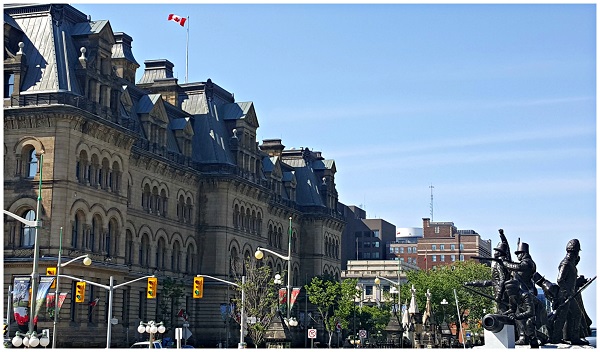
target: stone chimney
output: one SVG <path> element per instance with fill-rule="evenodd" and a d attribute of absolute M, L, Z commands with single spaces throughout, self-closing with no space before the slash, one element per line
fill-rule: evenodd
<path fill-rule="evenodd" d="M 278 156 L 279 158 L 282 154 L 282 152 L 285 148 L 285 146 L 281 143 L 281 139 L 264 139 L 262 145 L 260 145 L 260 149 L 265 152 L 271 157 Z"/>
<path fill-rule="evenodd" d="M 135 82 L 135 77 L 136 71 L 140 66 L 135 59 L 132 52 L 132 37 L 122 32 L 114 32 L 115 42 L 112 49 L 112 62 L 116 69 L 116 75 L 131 82 Z"/>

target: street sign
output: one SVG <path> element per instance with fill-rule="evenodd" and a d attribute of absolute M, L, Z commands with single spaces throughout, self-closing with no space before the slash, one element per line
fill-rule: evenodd
<path fill-rule="evenodd" d="M 308 338 L 313 339 L 315 339 L 317 336 L 317 330 L 315 329 L 308 329 Z"/>
<path fill-rule="evenodd" d="M 341 324 L 339 323 L 341 322 L 337 322 L 336 324 L 336 328 L 337 332 L 340 332 L 342 328 Z"/>
<path fill-rule="evenodd" d="M 185 340 L 189 339 L 192 335 L 192 332 L 186 327 L 183 328 L 182 336 L 184 340 Z"/>
<path fill-rule="evenodd" d="M 359 330 L 359 336 L 362 340 L 363 339 L 367 337 L 367 331 L 365 330 Z"/>

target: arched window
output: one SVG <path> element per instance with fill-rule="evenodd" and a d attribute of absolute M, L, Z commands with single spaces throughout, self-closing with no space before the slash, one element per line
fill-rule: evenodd
<path fill-rule="evenodd" d="M 83 183 L 84 184 L 89 180 L 88 178 L 88 174 L 89 162 L 88 157 L 86 151 L 82 150 L 80 153 L 79 158 L 77 164 L 76 172 L 77 178 L 79 183 Z"/>
<path fill-rule="evenodd" d="M 118 244 L 117 235 L 117 222 L 115 219 L 111 219 L 109 222 L 108 226 L 108 230 L 106 238 L 106 244 L 105 249 L 106 247 L 107 256 L 117 256 L 117 242 Z"/>
<path fill-rule="evenodd" d="M 37 173 L 38 167 L 38 160 L 35 149 L 32 149 L 30 153 L 29 152 L 28 167 L 28 172 L 27 174 L 29 178 L 34 178 Z"/>
<path fill-rule="evenodd" d="M 236 204 L 234 205 L 233 220 L 234 228 L 238 228 L 239 226 L 239 208 L 238 204 Z"/>
<path fill-rule="evenodd" d="M 271 224 L 269 224 L 268 231 L 268 242 L 269 246 L 273 246 L 273 236 L 274 236 L 273 232 L 273 228 Z"/>
<path fill-rule="evenodd" d="M 190 224 L 192 224 L 192 216 L 193 208 L 192 201 L 190 197 L 187 198 L 186 209 L 186 213 L 187 211 L 186 218 L 186 222 Z"/>
<path fill-rule="evenodd" d="M 178 200 L 177 210 L 177 214 L 178 220 L 182 221 L 184 220 L 185 202 L 183 194 L 182 196 L 181 194 Z"/>
<path fill-rule="evenodd" d="M 125 262 L 126 264 L 130 264 L 132 263 L 133 255 L 133 236 L 131 231 L 126 229 L 125 255 Z"/>
<path fill-rule="evenodd" d="M 35 243 L 35 231 L 36 231 L 35 227 L 29 227 L 24 224 L 21 224 L 21 247 L 33 247 Z M 27 220 L 32 221 L 36 221 L 36 214 L 34 210 L 27 210 L 23 217 Z"/>
<path fill-rule="evenodd" d="M 188 246 L 187 250 L 186 259 L 186 265 L 185 269 L 186 273 L 193 273 L 194 269 L 193 263 L 194 257 L 194 255 L 193 250 L 191 246 Z"/>
<path fill-rule="evenodd" d="M 142 196 L 142 208 L 148 211 L 149 211 L 150 207 L 151 199 L 151 194 L 150 187 L 147 183 L 146 185 L 144 185 Z"/>
<path fill-rule="evenodd" d="M 80 247 L 82 237 L 84 234 L 83 228 L 84 216 L 81 212 L 77 212 L 74 217 L 73 226 L 72 225 L 71 247 L 75 249 L 76 249 Z"/>
<path fill-rule="evenodd" d="M 175 241 L 173 248 L 171 263 L 172 272 L 173 271 L 177 272 L 180 271 L 180 264 L 181 258 L 180 260 L 181 254 L 181 248 L 178 241 Z"/>
<path fill-rule="evenodd" d="M 159 269 L 165 269 L 165 255 L 166 249 L 165 242 L 164 238 L 160 237 L 158 241 L 158 245 L 156 255 L 156 267 Z"/>
<path fill-rule="evenodd" d="M 92 251 L 96 250 L 95 249 L 95 245 L 96 241 L 101 235 L 101 222 L 97 215 L 92 218 L 92 225 L 88 242 L 88 248 Z M 102 241 L 98 242 L 102 244 Z"/>
<path fill-rule="evenodd" d="M 262 215 L 259 211 L 257 214 L 257 228 L 256 230 L 259 235 L 263 234 L 262 233 Z"/>
<path fill-rule="evenodd" d="M 230 274 L 234 274 L 238 272 L 238 261 L 239 263 L 238 252 L 237 250 L 234 246 L 231 250 L 230 261 Z"/>
<path fill-rule="evenodd" d="M 168 205 L 168 201 L 166 191 L 167 190 L 163 189 L 161 190 L 160 199 L 161 204 L 162 202 L 161 211 L 161 215 L 165 217 L 166 217 L 167 213 Z"/>
<path fill-rule="evenodd" d="M 159 213 L 160 211 L 160 204 L 158 194 L 158 189 L 157 187 L 153 187 L 151 196 L 150 205 L 150 212 L 153 213 Z"/>
<path fill-rule="evenodd" d="M 144 266 L 148 267 L 149 266 L 149 262 L 150 246 L 148 237 L 147 233 L 142 236 L 141 244 L 139 252 L 139 265 Z"/>
<path fill-rule="evenodd" d="M 294 232 L 292 235 L 292 251 L 295 253 L 297 253 L 297 234 Z"/>

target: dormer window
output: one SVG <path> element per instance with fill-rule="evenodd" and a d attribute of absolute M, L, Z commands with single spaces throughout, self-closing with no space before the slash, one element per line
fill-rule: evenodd
<path fill-rule="evenodd" d="M 9 97 L 13 94 L 14 88 L 14 84 L 15 74 L 13 73 L 6 73 L 5 75 L 4 90 L 4 98 L 11 98 Z"/>

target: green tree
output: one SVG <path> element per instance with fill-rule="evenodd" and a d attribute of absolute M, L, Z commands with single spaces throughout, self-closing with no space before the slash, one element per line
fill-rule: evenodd
<path fill-rule="evenodd" d="M 356 283 L 357 279 L 347 279 L 339 282 L 328 276 L 314 277 L 309 284 L 305 286 L 309 301 L 314 305 L 319 312 L 323 320 L 324 326 L 328 334 L 328 344 L 330 348 L 333 335 L 336 329 L 336 324 L 339 322 L 343 329 L 349 328 L 349 318 L 353 311 L 354 302 L 354 298 L 357 294 Z"/>
<path fill-rule="evenodd" d="M 440 302 L 445 298 L 449 303 L 445 311 L 447 320 L 459 323 L 458 319 L 454 289 L 457 296 L 461 321 L 467 323 L 476 330 L 479 322 L 484 314 L 484 309 L 487 313 L 491 312 L 494 306 L 493 301 L 480 295 L 475 294 L 463 288 L 464 282 L 479 280 L 491 280 L 491 267 L 472 261 L 456 262 L 451 266 L 438 267 L 434 270 L 422 271 L 411 271 L 407 273 L 408 284 L 402 287 L 401 292 L 404 302 L 409 301 L 411 296 L 410 291 L 411 285 L 415 287 L 418 306 L 420 311 L 424 310 L 426 302 L 425 294 L 428 288 L 431 294 L 431 304 L 436 313 L 437 321 L 442 321 L 442 309 Z M 481 289 L 482 294 L 493 295 L 491 287 Z"/>
<path fill-rule="evenodd" d="M 265 265 L 258 266 L 256 260 L 247 258 L 244 263 L 245 269 L 245 285 L 241 281 L 242 273 L 236 273 L 237 283 L 241 287 L 235 287 L 239 294 L 233 301 L 235 304 L 237 313 L 241 315 L 241 291 L 243 286 L 245 296 L 244 307 L 246 317 L 256 317 L 256 323 L 246 324 L 247 336 L 251 338 L 254 344 L 258 349 L 264 342 L 264 336 L 277 312 L 278 299 L 275 285 L 272 278 L 271 269 Z"/>
<path fill-rule="evenodd" d="M 184 295 L 186 287 L 182 280 L 174 279 L 167 277 L 158 281 L 161 287 L 159 304 L 159 308 L 161 319 L 167 327 L 174 329 L 176 325 L 175 317 L 180 308 L 179 305 L 180 300 Z"/>

